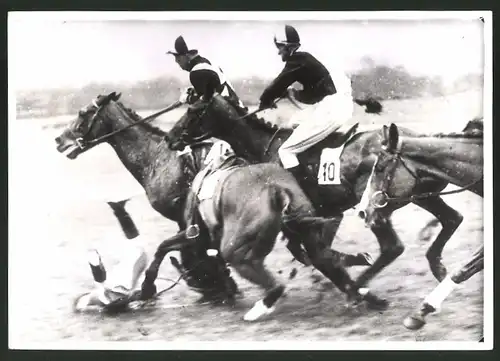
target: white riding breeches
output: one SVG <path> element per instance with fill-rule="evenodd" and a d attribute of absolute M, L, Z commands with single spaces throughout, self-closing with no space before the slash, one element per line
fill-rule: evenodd
<path fill-rule="evenodd" d="M 290 168 L 300 165 L 296 155 L 306 150 L 312 146 L 323 140 L 333 132 L 337 130 L 351 120 L 354 106 L 352 96 L 341 93 L 337 93 L 326 97 L 321 101 L 313 105 L 301 104 L 304 108 L 293 115 L 291 120 L 291 124 L 299 124 L 292 134 L 282 145 L 278 152 L 280 158 L 284 168 Z"/>
<path fill-rule="evenodd" d="M 97 293 L 97 297 L 105 304 L 106 304 L 112 301 L 111 296 L 107 291 L 109 291 L 116 296 L 121 295 L 125 296 L 137 289 L 140 285 L 139 281 L 144 279 L 144 272 L 147 268 L 148 258 L 144 250 L 141 246 L 134 244 L 126 244 L 122 250 L 120 260 L 117 265 L 107 270 L 108 275 L 105 281 L 101 284 L 96 283 L 94 293 Z M 135 238 L 133 243 L 140 242 L 139 238 Z M 129 242 L 132 240 L 127 240 L 125 241 Z"/>

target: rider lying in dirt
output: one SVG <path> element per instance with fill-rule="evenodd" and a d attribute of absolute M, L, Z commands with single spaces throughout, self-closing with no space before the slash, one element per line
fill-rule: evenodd
<path fill-rule="evenodd" d="M 105 268 L 100 255 L 96 249 L 90 249 L 88 256 L 88 261 L 94 281 L 94 289 L 91 291 L 80 296 L 75 300 L 74 307 L 74 311 L 83 311 L 96 309 L 100 311 L 109 312 L 118 311 L 128 307 L 134 308 L 135 304 L 127 302 L 120 302 L 121 299 L 131 298 L 132 294 L 140 295 L 136 292 L 139 281 L 147 266 L 148 259 L 146 254 L 140 243 L 140 239 L 138 229 L 129 214 L 125 209 L 125 205 L 128 200 L 124 200 L 119 202 L 106 202 L 112 209 L 127 239 L 128 243 L 124 244 L 124 255 L 117 266 L 113 268 L 110 273 Z M 134 243 L 129 242 L 133 240 Z"/>
<path fill-rule="evenodd" d="M 134 244 L 130 243 L 125 247 L 129 249 L 116 267 L 108 274 L 99 254 L 95 249 L 90 250 L 88 260 L 94 281 L 94 289 L 78 297 L 73 305 L 76 312 L 94 309 L 108 313 L 116 313 L 141 307 L 146 303 L 146 299 L 154 298 L 157 289 L 147 294 L 142 294 L 140 280 L 144 279 L 144 274 L 148 266 L 148 258 L 138 239 L 139 232 L 129 213 L 125 209 L 126 200 L 118 202 L 108 202 L 125 235 L 128 240 L 134 239 Z M 233 154 L 228 144 L 224 142 L 222 147 L 217 142 L 213 149 L 222 150 L 218 153 L 213 152 L 208 156 L 207 169 L 202 170 L 205 174 L 211 172 L 208 168 L 217 170 L 222 160 L 218 157 L 226 157 Z M 371 258 L 367 253 L 359 253 L 355 255 L 338 252 L 341 262 L 347 267 L 358 265 L 369 265 Z M 306 265 L 310 264 L 304 250 L 288 244 L 287 247 L 300 262 Z M 206 254 L 220 257 L 216 250 L 208 249 Z M 180 271 L 182 266 L 172 262 Z M 196 221 L 201 222 L 201 216 Z M 195 237 L 200 237 L 199 233 Z"/>

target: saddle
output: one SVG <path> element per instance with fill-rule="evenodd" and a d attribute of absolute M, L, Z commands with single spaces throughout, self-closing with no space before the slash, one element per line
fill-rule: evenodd
<path fill-rule="evenodd" d="M 196 195 L 198 204 L 198 210 L 204 222 L 211 234 L 211 238 L 214 239 L 216 229 L 220 225 L 219 212 L 218 212 L 222 187 L 225 181 L 234 171 L 247 163 L 243 159 L 233 156 L 228 158 L 221 164 L 213 168 L 208 166 L 198 174 L 193 182 L 192 191 Z"/>
<path fill-rule="evenodd" d="M 329 148 L 337 148 L 342 146 L 355 134 L 356 134 L 359 124 L 360 123 L 356 123 L 343 132 L 342 128 L 332 133 L 327 139 L 329 139 L 333 137 L 333 141 L 332 145 L 329 145 Z"/>

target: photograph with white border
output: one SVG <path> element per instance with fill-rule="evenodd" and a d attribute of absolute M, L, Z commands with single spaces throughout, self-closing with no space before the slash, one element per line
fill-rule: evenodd
<path fill-rule="evenodd" d="M 9 349 L 170 350 L 488 350 L 493 348 L 493 262 L 492 11 L 224 12 L 34 11 L 8 13 L 8 327 Z"/>

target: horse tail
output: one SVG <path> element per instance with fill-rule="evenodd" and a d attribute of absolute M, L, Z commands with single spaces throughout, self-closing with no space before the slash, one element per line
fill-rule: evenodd
<path fill-rule="evenodd" d="M 462 133 L 472 133 L 470 134 L 479 133 L 483 133 L 483 117 L 481 116 L 473 119 L 468 122 L 465 127 L 462 131 Z"/>
<path fill-rule="evenodd" d="M 113 212 L 119 223 L 127 239 L 131 239 L 135 238 L 140 234 L 136 226 L 129 213 L 125 210 L 125 205 L 129 200 L 129 198 L 117 202 L 113 202 L 109 201 L 107 203 L 113 211 Z"/>
<path fill-rule="evenodd" d="M 365 107 L 365 112 L 368 113 L 378 114 L 382 113 L 383 109 L 383 107 L 381 103 L 375 99 L 373 98 L 369 98 L 365 99 L 354 99 L 354 102 L 359 105 Z"/>
<path fill-rule="evenodd" d="M 318 216 L 310 215 L 310 212 L 301 212 L 299 207 L 296 211 L 293 209 L 297 207 L 292 207 L 294 198 L 292 191 L 284 187 L 274 184 L 266 185 L 266 189 L 271 193 L 269 199 L 271 203 L 271 208 L 276 211 L 281 213 L 281 217 L 283 225 L 288 228 L 307 227 L 316 226 L 321 226 L 330 221 L 330 219 Z"/>
<path fill-rule="evenodd" d="M 270 184 L 265 186 L 265 191 L 267 191 L 269 195 L 269 199 L 271 208 L 272 209 L 278 212 L 285 213 L 289 206 L 291 202 L 292 198 L 291 193 L 285 188 L 275 184 Z"/>

